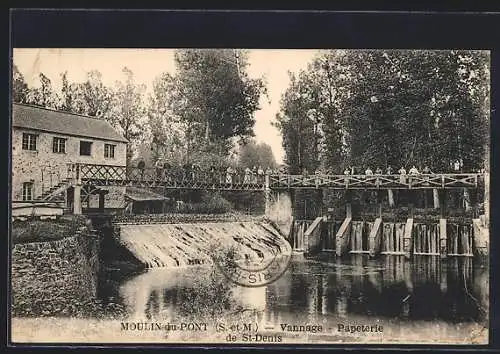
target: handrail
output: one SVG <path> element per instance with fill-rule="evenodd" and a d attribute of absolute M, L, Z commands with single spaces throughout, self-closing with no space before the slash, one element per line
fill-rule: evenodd
<path fill-rule="evenodd" d="M 416 189 L 475 188 L 482 173 L 442 173 L 406 175 L 393 174 L 389 175 L 385 174 L 361 175 L 363 174 L 345 175 L 319 174 L 308 175 L 262 174 L 218 170 L 209 172 L 205 169 L 159 168 L 142 168 L 119 165 L 107 165 L 80 163 L 73 163 L 68 165 L 68 177 L 94 181 L 113 181 L 112 184 L 131 185 L 152 184 L 175 188 L 201 188 L 230 189 L 234 187 L 243 187 L 247 189 L 261 190 L 266 188 L 275 189 L 306 188 L 363 189 Z"/>

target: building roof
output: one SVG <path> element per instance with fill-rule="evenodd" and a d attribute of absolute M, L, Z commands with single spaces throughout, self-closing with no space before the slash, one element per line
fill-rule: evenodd
<path fill-rule="evenodd" d="M 126 143 L 128 141 L 114 129 L 108 121 L 81 115 L 22 104 L 14 103 L 12 109 L 12 123 L 13 127 L 30 129 L 61 134 L 94 138 L 122 142 Z"/>
<path fill-rule="evenodd" d="M 168 201 L 170 198 L 162 196 L 162 195 L 155 193 L 147 189 L 140 188 L 134 187 L 127 187 L 126 189 L 125 196 L 130 199 L 134 201 Z"/>

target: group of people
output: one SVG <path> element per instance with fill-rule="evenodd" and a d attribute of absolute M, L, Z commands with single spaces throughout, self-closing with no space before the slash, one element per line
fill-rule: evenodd
<path fill-rule="evenodd" d="M 432 174 L 432 172 L 427 165 L 422 170 L 420 173 L 414 164 L 407 172 L 404 166 L 403 166 L 398 170 L 398 174 L 403 175 L 407 175 Z M 378 166 L 374 173 L 373 170 L 368 167 L 363 174 L 368 175 L 380 175 L 384 174 L 382 169 Z M 355 168 L 351 167 L 344 170 L 344 175 L 354 175 L 355 173 L 354 169 Z M 385 173 L 387 175 L 393 175 L 393 169 L 390 165 L 386 168 Z"/>
<path fill-rule="evenodd" d="M 191 163 L 187 163 L 182 166 L 173 166 L 161 160 L 157 160 L 154 165 L 154 178 L 158 180 L 182 182 L 203 181 L 208 183 L 247 184 L 261 184 L 265 183 L 265 176 L 268 175 L 278 173 L 278 170 L 274 170 L 269 167 L 265 169 L 261 166 L 256 166 L 243 168 L 239 168 L 231 166 L 223 167 L 218 167 L 213 165 L 207 168 L 203 168 L 197 164 Z M 140 160 L 137 164 L 137 169 L 134 173 L 138 173 L 141 180 L 144 180 L 153 177 L 149 172 L 151 169 L 146 168 L 145 160 Z"/>
<path fill-rule="evenodd" d="M 212 183 L 245 184 L 261 184 L 265 183 L 265 175 L 286 174 L 287 172 L 280 169 L 263 168 L 262 166 L 257 166 L 241 168 L 231 166 L 223 167 L 217 167 L 213 165 L 207 169 L 193 163 L 187 163 L 182 166 L 173 166 L 166 162 L 159 160 L 155 161 L 154 168 L 155 179 L 175 181 L 197 181 L 201 180 Z M 360 174 L 356 172 L 354 167 L 349 167 L 344 170 L 344 176 L 355 175 L 364 175 L 368 176 L 375 175 L 394 175 L 393 167 L 389 165 L 383 170 L 379 166 L 373 171 L 369 166 L 365 169 L 364 173 Z M 406 180 L 406 176 L 419 175 L 419 174 L 428 175 L 433 173 L 427 165 L 420 172 L 414 164 L 408 171 L 403 165 L 397 172 L 400 176 L 401 181 Z M 146 173 L 147 168 L 144 160 L 140 160 L 137 165 L 141 179 L 152 176 Z M 308 175 L 307 170 L 303 168 L 302 175 Z M 314 174 L 322 174 L 319 168 Z"/>

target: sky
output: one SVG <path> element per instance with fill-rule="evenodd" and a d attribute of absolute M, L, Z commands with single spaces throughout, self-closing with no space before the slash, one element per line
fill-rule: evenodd
<path fill-rule="evenodd" d="M 39 82 L 38 75 L 41 71 L 50 79 L 55 89 L 60 90 L 60 73 L 67 71 L 70 82 L 80 82 L 85 80 L 87 72 L 94 69 L 101 72 L 103 81 L 106 85 L 114 85 L 115 81 L 123 78 L 121 70 L 125 66 L 132 70 L 136 81 L 144 84 L 150 89 L 154 78 L 164 72 L 175 73 L 174 56 L 174 49 L 80 49 L 76 48 L 52 49 L 13 48 L 13 62 L 24 76 L 25 80 L 30 87 Z M 282 162 L 284 155 L 280 133 L 272 124 L 279 109 L 281 96 L 285 91 L 289 83 L 288 71 L 295 72 L 306 68 L 308 64 L 318 52 L 317 50 L 281 50 L 249 50 L 249 66 L 247 70 L 250 77 L 260 77 L 264 74 L 267 84 L 269 98 L 261 99 L 261 109 L 255 113 L 256 122 L 255 127 L 256 141 L 270 144 L 277 162 Z"/>

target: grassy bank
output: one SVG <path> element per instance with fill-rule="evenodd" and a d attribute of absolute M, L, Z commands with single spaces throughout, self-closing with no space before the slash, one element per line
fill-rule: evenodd
<path fill-rule="evenodd" d="M 69 236 L 74 236 L 78 230 L 86 230 L 89 225 L 86 217 L 73 215 L 66 217 L 62 217 L 55 220 L 40 220 L 14 221 L 11 226 L 12 245 L 25 243 L 54 241 L 62 239 Z"/>

